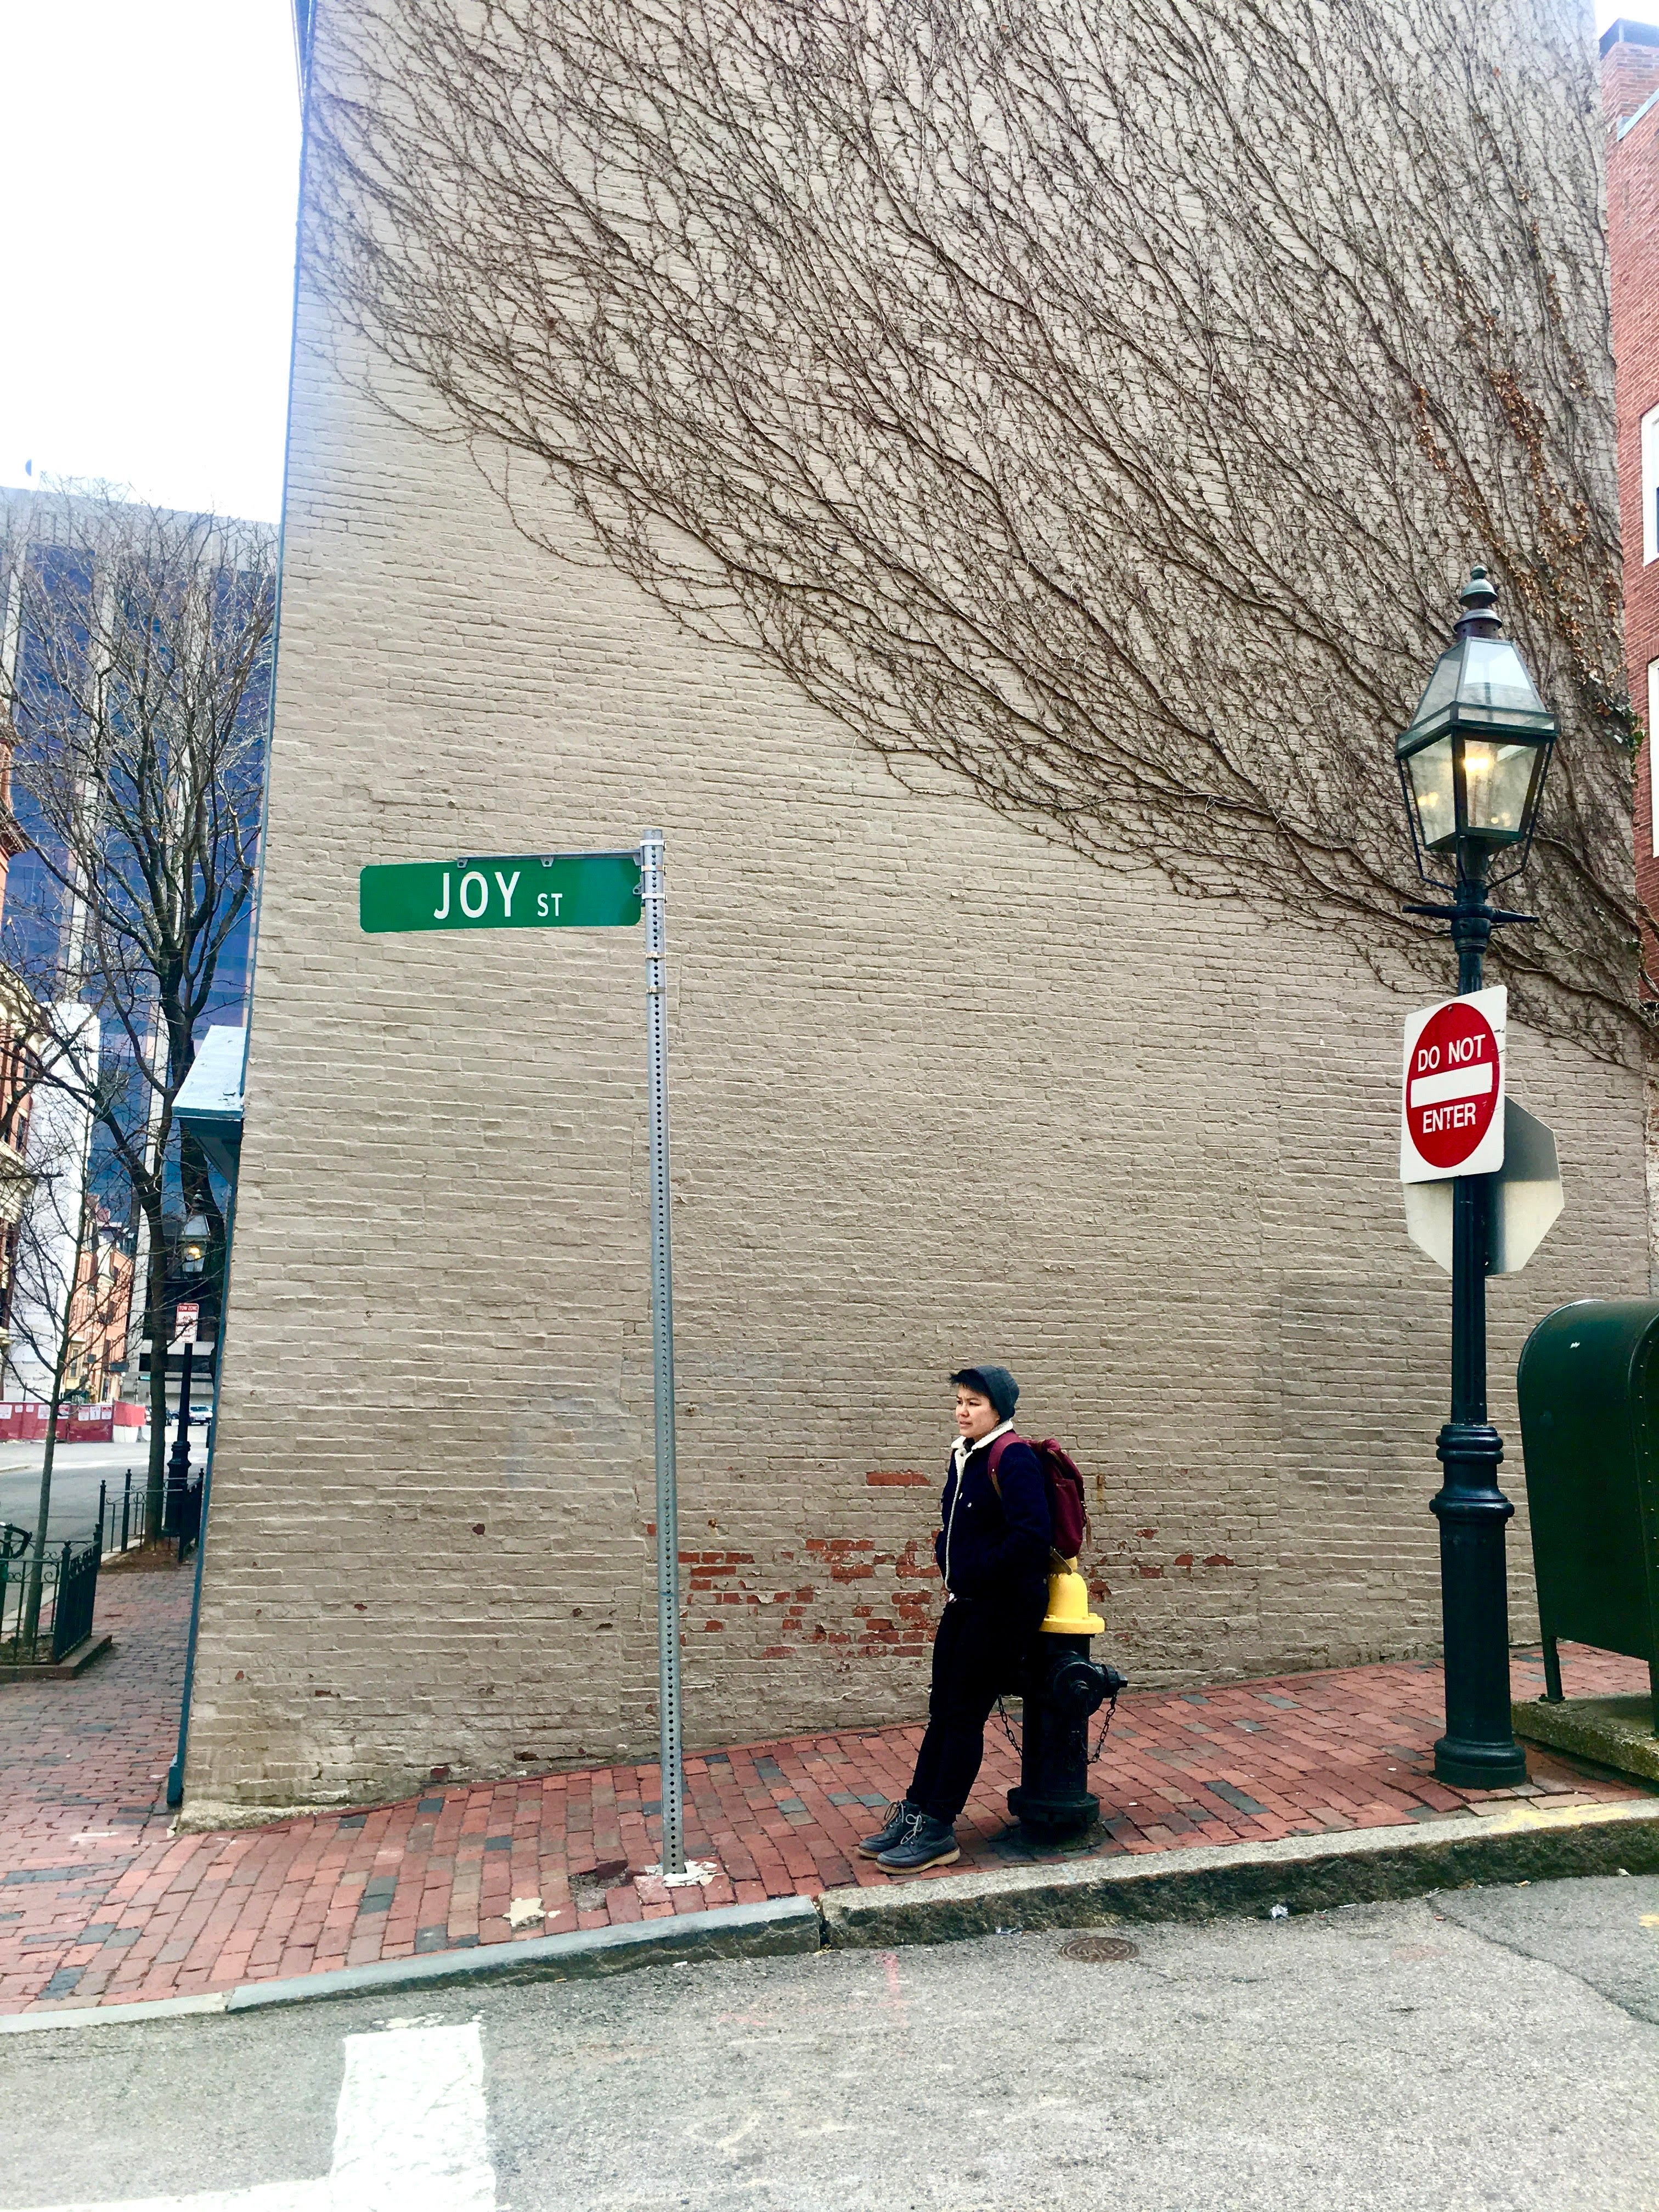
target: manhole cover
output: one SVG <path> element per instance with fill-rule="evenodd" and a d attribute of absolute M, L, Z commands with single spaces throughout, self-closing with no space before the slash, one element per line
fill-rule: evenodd
<path fill-rule="evenodd" d="M 1060 1946 L 1060 1956 L 1070 1961 L 1084 1963 L 1116 1963 L 1132 1960 L 1139 1956 L 1137 1946 L 1127 1939 L 1116 1936 L 1082 1935 L 1070 1938 Z"/>

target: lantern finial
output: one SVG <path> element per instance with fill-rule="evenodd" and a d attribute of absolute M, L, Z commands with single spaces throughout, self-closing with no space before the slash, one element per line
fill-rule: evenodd
<path fill-rule="evenodd" d="M 1484 567 L 1477 566 L 1471 570 L 1470 580 L 1459 593 L 1460 604 L 1464 611 L 1453 627 L 1457 636 L 1497 636 L 1501 635 L 1501 622 L 1497 613 L 1497 591 Z"/>

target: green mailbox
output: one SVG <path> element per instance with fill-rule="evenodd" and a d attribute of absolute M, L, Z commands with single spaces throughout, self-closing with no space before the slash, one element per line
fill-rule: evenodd
<path fill-rule="evenodd" d="M 1548 1700 L 1563 1697 L 1558 1639 L 1565 1638 L 1644 1661 L 1648 1664 L 1659 1734 L 1659 1302 L 1590 1299 L 1559 1308 L 1537 1324 L 1518 1363 L 1517 1389 Z"/>

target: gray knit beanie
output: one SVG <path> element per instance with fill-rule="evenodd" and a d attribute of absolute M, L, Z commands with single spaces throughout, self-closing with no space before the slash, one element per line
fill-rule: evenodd
<path fill-rule="evenodd" d="M 949 1378 L 951 1383 L 979 1393 L 989 1400 L 1000 1422 L 1012 1419 L 1020 1390 L 1012 1375 L 1002 1365 L 980 1364 L 955 1371 Z"/>

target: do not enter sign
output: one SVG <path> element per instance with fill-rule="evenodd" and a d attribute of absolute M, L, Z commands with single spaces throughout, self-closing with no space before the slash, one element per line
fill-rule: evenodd
<path fill-rule="evenodd" d="M 1498 987 L 1442 1003 L 1410 1017 L 1406 1024 L 1401 1133 L 1401 1181 L 1411 1183 L 1496 1172 L 1504 1166 L 1504 1100 L 1507 991 Z"/>

